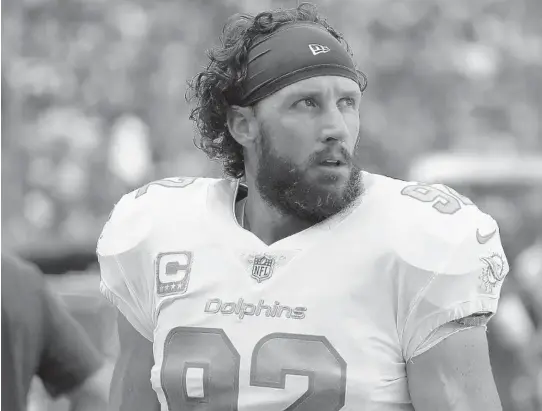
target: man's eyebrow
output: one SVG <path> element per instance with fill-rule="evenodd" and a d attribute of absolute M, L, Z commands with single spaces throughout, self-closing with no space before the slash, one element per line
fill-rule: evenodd
<path fill-rule="evenodd" d="M 325 93 L 320 90 L 312 89 L 306 89 L 304 90 L 300 90 L 292 91 L 288 93 L 287 98 L 306 97 L 317 97 L 321 96 Z M 357 89 L 339 89 L 337 95 L 344 97 L 357 97 L 362 93 Z"/>
<path fill-rule="evenodd" d="M 322 91 L 317 90 L 313 89 L 306 89 L 304 90 L 300 89 L 298 90 L 289 92 L 287 97 L 314 97 L 319 96 L 323 94 Z"/>

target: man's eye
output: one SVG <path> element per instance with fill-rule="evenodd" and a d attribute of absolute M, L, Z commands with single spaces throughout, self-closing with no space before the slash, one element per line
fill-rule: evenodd
<path fill-rule="evenodd" d="M 306 107 L 316 107 L 317 105 L 314 99 L 312 98 L 304 98 L 306 99 L 299 100 L 297 104 Z"/>
<path fill-rule="evenodd" d="M 342 105 L 344 105 L 348 107 L 355 107 L 356 105 L 356 101 L 354 98 L 348 97 L 349 98 L 344 98 L 340 101 Z"/>

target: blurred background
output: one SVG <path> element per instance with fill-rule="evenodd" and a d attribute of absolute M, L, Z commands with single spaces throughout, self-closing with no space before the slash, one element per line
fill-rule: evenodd
<path fill-rule="evenodd" d="M 215 43 L 226 18 L 237 11 L 254 13 L 271 8 L 296 6 L 296 1 L 262 0 L 85 0 L 2 0 L 2 242 L 39 265 L 111 363 L 116 355 L 115 326 L 110 306 L 99 296 L 97 268 L 94 253 L 97 237 L 115 202 L 125 193 L 149 181 L 168 176 L 221 176 L 221 165 L 210 161 L 193 146 L 194 131 L 185 99 L 186 83 L 205 62 L 205 50 Z M 504 285 L 500 309 L 489 328 L 491 356 L 499 391 L 505 411 L 542 411 L 542 2 L 538 0 L 410 0 L 316 0 L 321 12 L 349 41 L 359 66 L 370 78 L 361 109 L 361 138 L 357 158 L 364 169 L 398 178 L 445 183 L 468 196 L 499 222 L 503 243 L 512 268 Z M 64 403 L 47 400 L 37 384 L 29 408 L 34 411 L 66 409 Z"/>

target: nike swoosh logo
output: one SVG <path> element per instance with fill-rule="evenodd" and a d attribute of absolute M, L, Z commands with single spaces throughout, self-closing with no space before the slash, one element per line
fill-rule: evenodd
<path fill-rule="evenodd" d="M 497 230 L 496 229 L 492 232 L 486 235 L 482 235 L 479 230 L 480 229 L 477 229 L 476 234 L 477 241 L 482 245 L 487 243 L 495 234 Z"/>

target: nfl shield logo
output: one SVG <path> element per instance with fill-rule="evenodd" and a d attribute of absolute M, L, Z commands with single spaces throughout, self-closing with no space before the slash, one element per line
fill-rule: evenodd
<path fill-rule="evenodd" d="M 251 277 L 255 279 L 259 283 L 270 278 L 272 274 L 274 269 L 275 261 L 273 257 L 263 255 L 261 256 L 255 256 L 254 259 Z"/>

